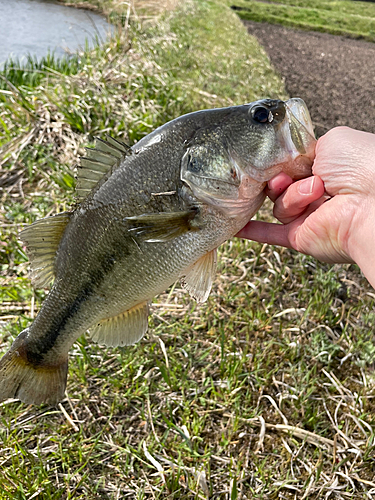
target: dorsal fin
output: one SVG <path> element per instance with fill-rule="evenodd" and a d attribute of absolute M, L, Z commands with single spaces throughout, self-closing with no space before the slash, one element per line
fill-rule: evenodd
<path fill-rule="evenodd" d="M 95 148 L 86 148 L 87 156 L 81 157 L 80 164 L 77 168 L 76 197 L 78 202 L 83 201 L 91 191 L 107 173 L 112 171 L 117 168 L 125 157 L 131 154 L 131 148 L 124 143 L 111 137 L 107 136 L 107 140 L 96 138 Z"/>
<path fill-rule="evenodd" d="M 30 260 L 31 272 L 31 279 L 34 286 L 39 287 L 44 287 L 49 285 L 52 281 L 54 277 L 54 269 L 56 254 L 63 234 L 72 214 L 69 212 L 65 212 L 53 216 L 38 220 L 20 232 L 19 237 L 21 241 L 25 243 Z"/>

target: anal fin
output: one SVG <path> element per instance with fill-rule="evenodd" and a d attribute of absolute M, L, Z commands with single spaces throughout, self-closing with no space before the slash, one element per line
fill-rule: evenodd
<path fill-rule="evenodd" d="M 210 293 L 216 270 L 217 256 L 217 250 L 215 249 L 203 256 L 187 270 L 181 281 L 183 288 L 187 290 L 192 298 L 194 298 L 198 303 L 202 303 L 206 301 Z"/>
<path fill-rule="evenodd" d="M 147 330 L 148 326 L 148 322 L 149 302 L 144 302 L 114 317 L 103 320 L 96 325 L 90 328 L 90 333 L 92 340 L 100 344 L 113 347 L 131 345 L 137 342 L 143 337 Z"/>

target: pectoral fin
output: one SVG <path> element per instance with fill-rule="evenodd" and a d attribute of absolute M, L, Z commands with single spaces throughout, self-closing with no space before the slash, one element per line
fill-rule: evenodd
<path fill-rule="evenodd" d="M 217 250 L 215 249 L 202 257 L 192 266 L 188 270 L 185 276 L 181 279 L 182 285 L 198 303 L 202 303 L 206 301 L 210 293 L 216 270 L 217 256 Z"/>
<path fill-rule="evenodd" d="M 199 228 L 192 223 L 198 212 L 198 208 L 194 207 L 191 210 L 175 212 L 161 212 L 128 217 L 125 220 L 131 223 L 132 227 L 128 230 L 134 235 L 144 237 L 144 240 L 148 242 L 165 242 L 177 237 L 189 231 L 199 230 Z"/>
<path fill-rule="evenodd" d="M 98 343 L 113 347 L 120 346 L 131 345 L 137 342 L 143 337 L 147 330 L 148 326 L 148 314 L 149 306 L 148 302 L 144 302 L 117 316 L 103 320 L 99 323 L 90 329 L 91 339 Z"/>

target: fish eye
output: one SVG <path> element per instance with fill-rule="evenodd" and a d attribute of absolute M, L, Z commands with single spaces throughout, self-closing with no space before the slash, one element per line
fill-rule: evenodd
<path fill-rule="evenodd" d="M 188 156 L 188 170 L 192 172 L 197 173 L 201 171 L 201 166 L 199 162 L 198 163 L 198 159 L 190 154 Z"/>
<path fill-rule="evenodd" d="M 251 112 L 252 117 L 256 122 L 261 123 L 267 123 L 269 120 L 269 111 L 266 107 L 257 106 L 252 109 Z"/>

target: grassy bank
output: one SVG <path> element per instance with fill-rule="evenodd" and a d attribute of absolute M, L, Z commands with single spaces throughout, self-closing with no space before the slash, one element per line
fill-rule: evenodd
<path fill-rule="evenodd" d="M 154 302 L 149 334 L 136 346 L 124 349 L 105 349 L 92 344 L 83 336 L 72 348 L 66 400 L 56 407 L 28 407 L 13 400 L 0 404 L 0 468 L 0 499 L 216 498 L 323 498 L 330 492 L 338 498 L 369 498 L 374 491 L 375 414 L 374 341 L 374 293 L 355 266 L 329 266 L 286 250 L 234 240 L 220 250 L 218 276 L 208 303 L 198 307 L 177 285 Z M 163 122 L 194 109 L 244 103 L 264 96 L 284 96 L 284 90 L 262 50 L 248 34 L 235 13 L 220 2 L 191 0 L 154 25 L 143 28 L 135 14 L 128 24 L 127 13 L 113 3 L 99 5 L 120 17 L 120 31 L 109 44 L 81 54 L 70 66 L 48 60 L 20 72 L 9 70 L 0 95 L 1 278 L 1 348 L 4 353 L 20 330 L 32 321 L 46 292 L 32 290 L 27 274 L 27 259 L 15 236 L 25 224 L 46 215 L 67 209 L 74 203 L 72 167 L 82 146 L 91 143 L 93 135 L 111 134 L 132 144 Z M 269 218 L 268 207 L 259 215 Z"/>
<path fill-rule="evenodd" d="M 316 0 L 305 2 L 298 0 L 275 0 L 271 2 L 264 2 L 260 0 L 235 0 L 229 4 L 234 7 L 242 19 L 258 22 L 267 22 L 273 24 L 280 24 L 291 27 L 324 32 L 372 41 L 375 41 L 375 5 L 368 2 L 356 2 L 345 0 Z"/>

